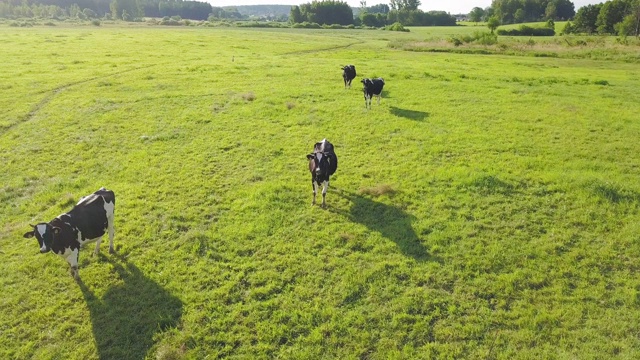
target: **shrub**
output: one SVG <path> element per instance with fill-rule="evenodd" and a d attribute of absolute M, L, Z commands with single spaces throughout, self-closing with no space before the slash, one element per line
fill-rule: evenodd
<path fill-rule="evenodd" d="M 338 24 L 326 24 L 322 25 L 322 28 L 327 29 L 344 29 L 346 28 L 342 25 Z"/>
<path fill-rule="evenodd" d="M 97 19 L 95 19 L 91 21 L 92 25 L 96 26 L 100 26 L 101 25 L 101 21 Z"/>
<path fill-rule="evenodd" d="M 160 23 L 160 25 L 173 26 L 179 26 L 183 25 L 181 21 L 178 21 L 173 19 L 165 20 L 163 19 Z"/>
<path fill-rule="evenodd" d="M 457 47 L 465 43 L 475 43 L 483 45 L 492 45 L 497 43 L 497 35 L 492 33 L 484 32 L 480 32 L 476 31 L 471 35 L 465 35 L 460 38 L 456 37 L 452 37 L 447 40 Z"/>
<path fill-rule="evenodd" d="M 541 28 L 533 27 L 525 25 L 521 25 L 518 29 L 501 29 L 497 30 L 498 35 L 507 36 L 554 36 L 555 34 L 554 29 L 548 28 Z"/>
<path fill-rule="evenodd" d="M 319 24 L 315 23 L 305 22 L 301 22 L 303 23 L 296 23 L 292 25 L 292 28 L 303 28 L 316 29 L 320 29 L 321 27 Z"/>
<path fill-rule="evenodd" d="M 556 34 L 555 30 L 548 28 L 541 28 L 533 27 L 525 25 L 520 25 L 519 29 L 508 29 L 510 30 L 500 29 L 498 31 L 498 35 L 509 36 L 553 36 Z"/>
<path fill-rule="evenodd" d="M 396 22 L 392 24 L 384 27 L 383 29 L 386 30 L 390 31 L 394 31 L 409 32 L 410 30 L 405 28 L 400 22 Z"/>

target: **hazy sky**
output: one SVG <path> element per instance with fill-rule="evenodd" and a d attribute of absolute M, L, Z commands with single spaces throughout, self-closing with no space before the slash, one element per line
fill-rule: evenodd
<path fill-rule="evenodd" d="M 467 13 L 475 7 L 485 8 L 491 5 L 492 0 L 431 0 L 433 1 L 422 0 L 421 10 L 425 11 L 436 10 L 442 10 L 452 14 L 463 13 Z M 208 2 L 215 6 L 250 5 L 267 5 L 271 4 L 286 5 L 298 5 L 304 3 L 309 3 L 313 0 L 200 0 Z M 605 2 L 606 0 L 596 1 L 598 0 L 573 0 L 576 12 L 580 7 L 588 4 Z M 367 0 L 367 6 L 371 6 L 383 3 L 388 4 L 388 1 L 380 0 Z M 345 0 L 351 7 L 360 7 L 359 0 Z"/>

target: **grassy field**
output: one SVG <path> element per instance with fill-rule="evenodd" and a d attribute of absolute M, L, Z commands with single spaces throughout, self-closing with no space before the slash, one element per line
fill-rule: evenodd
<path fill-rule="evenodd" d="M 639 75 L 637 63 L 595 60 L 419 52 L 391 48 L 388 44 L 434 36 L 428 29 L 414 29 L 409 33 L 277 29 L 62 27 L 0 28 L 0 214 L 0 359 L 195 359 L 214 358 L 357 359 L 595 359 L 640 357 L 640 170 Z M 91 256 L 90 247 L 80 253 L 80 281 L 75 283 L 64 260 L 51 254 L 41 255 L 34 240 L 21 238 L 33 223 L 50 220 L 102 185 L 116 191 L 116 255 Z M 305 157 L 315 142 L 326 137 L 335 144 L 340 161 L 327 196 L 328 209 L 311 206 L 311 186 Z M 359 84 L 343 89 L 340 65 L 355 63 L 360 77 L 383 76 L 386 82 L 382 103 L 366 111 Z"/>

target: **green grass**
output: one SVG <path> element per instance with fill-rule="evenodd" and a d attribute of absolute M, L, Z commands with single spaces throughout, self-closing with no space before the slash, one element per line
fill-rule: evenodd
<path fill-rule="evenodd" d="M 1 258 L 0 357 L 10 359 L 275 358 L 364 358 L 631 359 L 640 357 L 639 200 L 640 131 L 637 64 L 616 61 L 400 51 L 389 47 L 389 43 L 426 37 L 424 30 L 403 33 L 345 30 L 120 27 L 107 24 L 100 27 L 0 27 L 0 109 L 0 252 Z M 80 282 L 75 283 L 61 257 L 39 254 L 35 241 L 21 238 L 30 223 L 50 220 L 102 185 L 116 191 L 116 255 L 91 256 L 90 247 L 80 252 Z M 334 143 L 341 162 L 327 196 L 328 208 L 311 207 L 311 189 L 305 156 L 324 136 Z M 355 63 L 359 77 L 383 76 L 386 82 L 382 103 L 366 111 L 359 85 L 343 90 L 340 65 Z"/>
<path fill-rule="evenodd" d="M 509 55 L 539 57 L 553 57 L 571 59 L 611 60 L 633 63 L 640 63 L 640 40 L 633 38 L 628 38 L 624 41 L 612 36 L 595 36 L 577 35 L 563 36 L 559 35 L 567 22 L 557 22 L 555 26 L 556 36 L 535 37 L 525 36 L 498 36 L 496 44 L 482 44 L 477 41 L 463 44 L 453 39 L 462 39 L 476 33 L 488 33 L 486 26 L 429 27 L 421 27 L 411 28 L 412 36 L 394 39 L 389 42 L 390 47 L 409 51 L 426 52 L 438 52 L 464 54 L 496 55 Z M 505 29 L 517 28 L 524 24 L 512 24 L 499 27 Z M 527 23 L 523 25 L 535 27 L 543 27 L 546 23 Z"/>

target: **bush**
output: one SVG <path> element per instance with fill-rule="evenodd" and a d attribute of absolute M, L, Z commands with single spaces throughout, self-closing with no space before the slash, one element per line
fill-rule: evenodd
<path fill-rule="evenodd" d="M 160 25 L 171 26 L 179 26 L 183 25 L 181 21 L 178 21 L 173 19 L 165 20 L 163 19 L 160 23 Z"/>
<path fill-rule="evenodd" d="M 507 29 L 509 30 L 501 29 L 497 30 L 498 35 L 507 36 L 555 36 L 555 30 L 550 28 L 541 28 L 533 27 L 525 25 L 521 25 L 518 29 Z"/>
<path fill-rule="evenodd" d="M 91 21 L 92 25 L 96 26 L 100 26 L 101 25 L 101 21 L 97 19 L 95 19 Z"/>
<path fill-rule="evenodd" d="M 483 45 L 492 45 L 497 43 L 497 35 L 492 33 L 482 32 L 475 31 L 472 35 L 465 35 L 461 37 L 452 37 L 447 40 L 457 47 L 465 43 L 475 43 Z"/>
<path fill-rule="evenodd" d="M 265 22 L 253 21 L 250 21 L 246 22 L 241 22 L 236 25 L 239 27 L 243 27 L 262 28 L 279 28 L 283 27 L 283 24 L 278 22 Z"/>
<path fill-rule="evenodd" d="M 338 24 L 323 24 L 322 27 L 324 29 L 345 29 L 345 26 Z"/>
<path fill-rule="evenodd" d="M 394 31 L 409 32 L 410 30 L 405 28 L 400 22 L 396 22 L 391 25 L 385 26 L 383 29 L 383 30 Z"/>
<path fill-rule="evenodd" d="M 303 28 L 316 29 L 320 29 L 321 27 L 319 24 L 315 23 L 305 22 L 301 22 L 303 23 L 296 23 L 292 25 L 292 28 Z"/>

